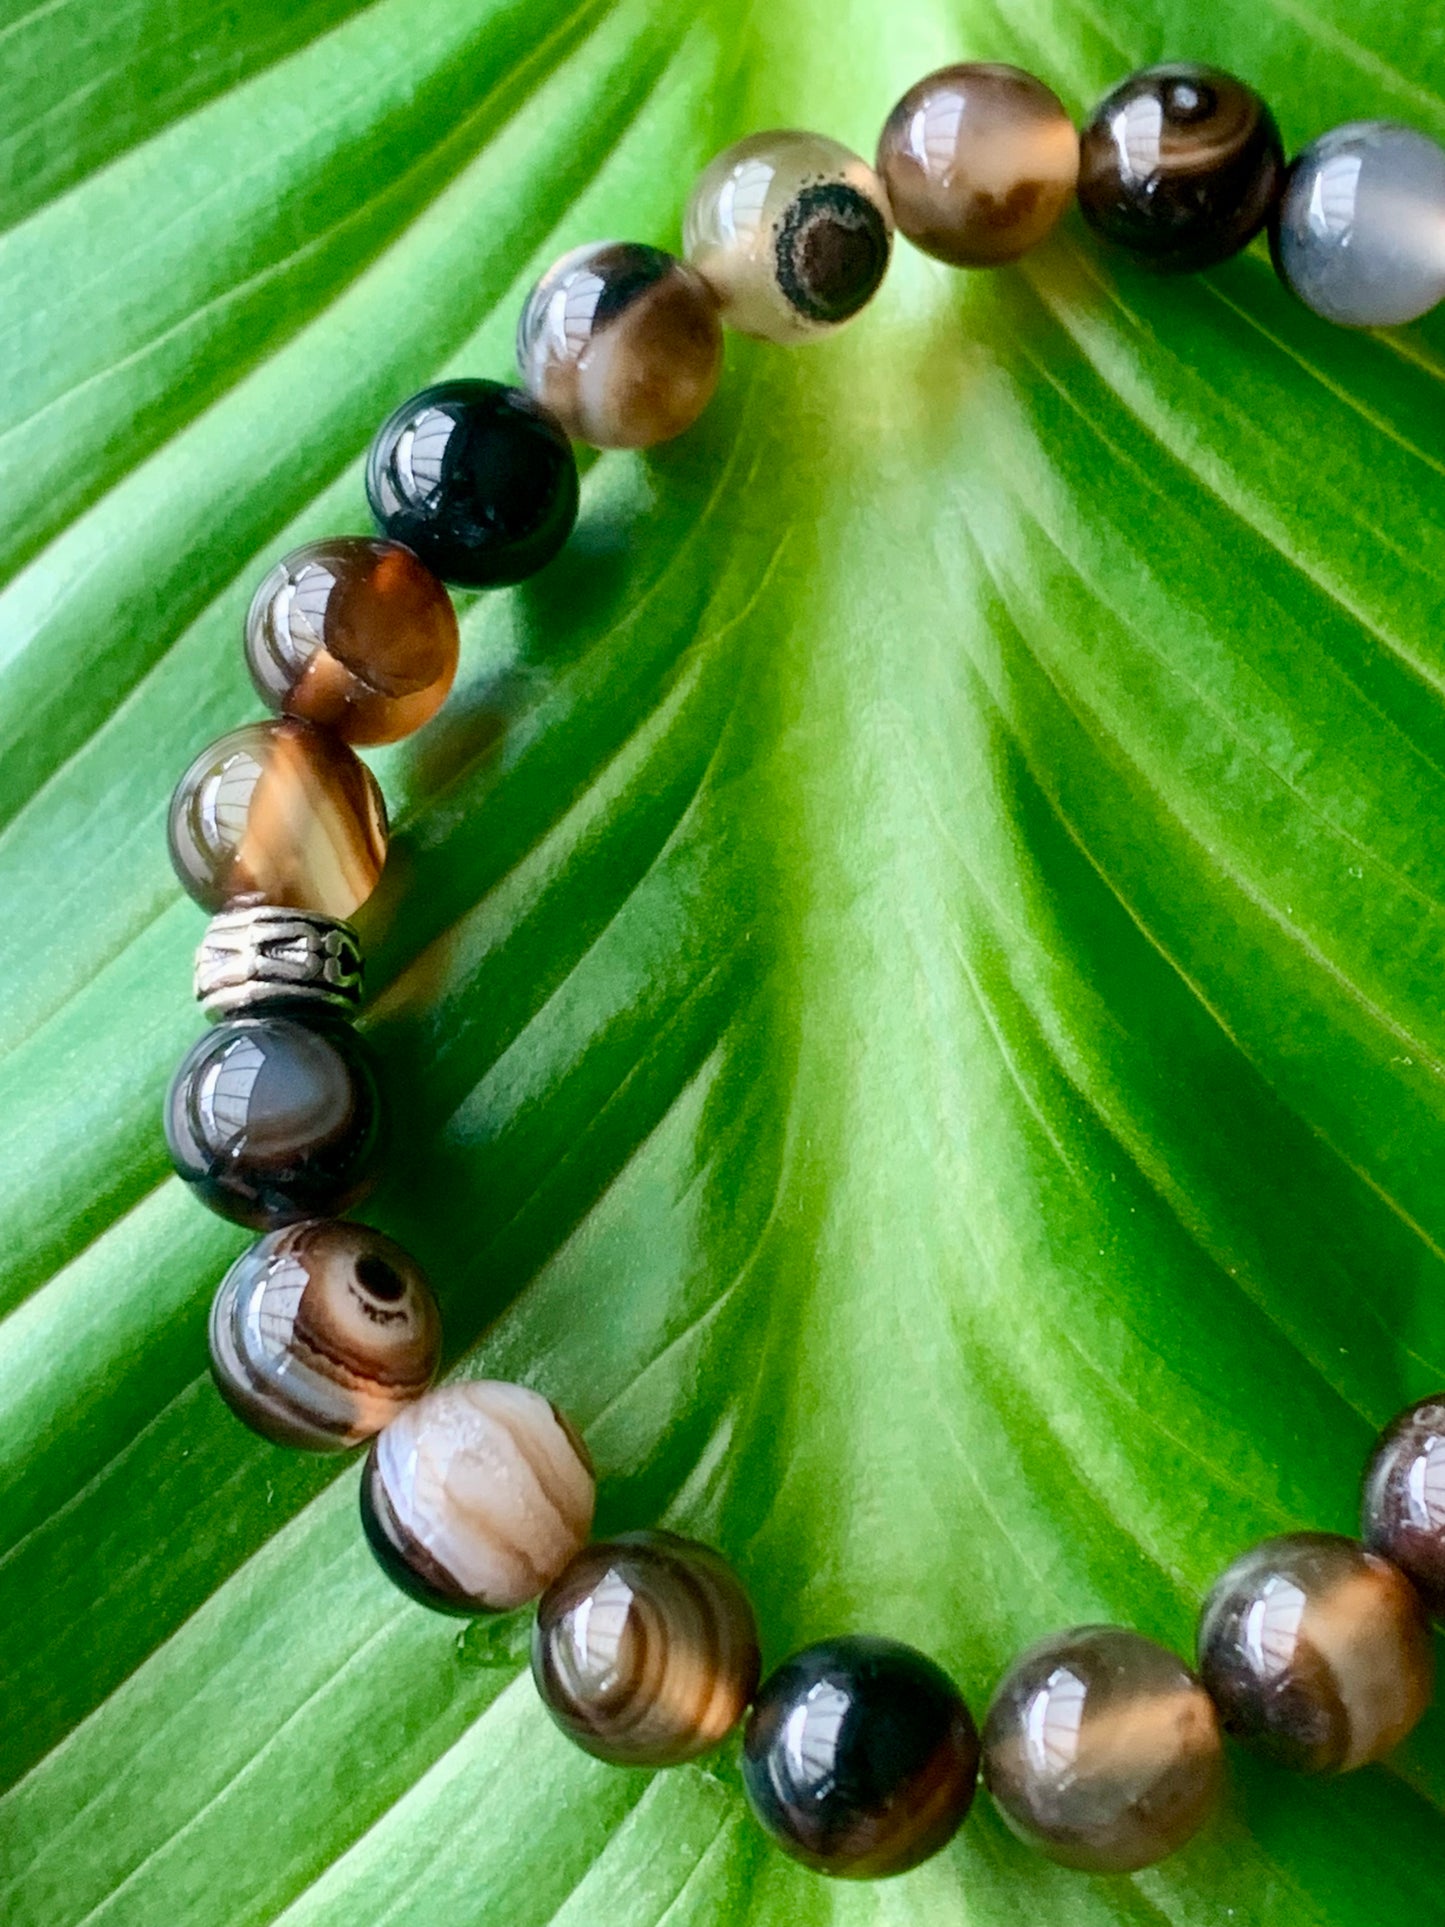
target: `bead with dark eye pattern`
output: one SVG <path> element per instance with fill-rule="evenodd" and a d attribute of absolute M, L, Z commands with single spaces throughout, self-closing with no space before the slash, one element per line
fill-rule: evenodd
<path fill-rule="evenodd" d="M 963 1700 L 946 1674 L 925 1656 L 894 1640 L 849 1635 L 809 1647 L 788 1660 L 763 1683 L 746 1726 L 742 1762 L 744 1786 L 756 1817 L 785 1852 L 821 1873 L 858 1879 L 905 1873 L 942 1848 L 962 1824 L 974 1796 L 979 1756 L 977 1730 Z"/>
<path fill-rule="evenodd" d="M 1309 1773 L 1345 1772 L 1383 1757 L 1412 1729 L 1430 1701 L 1435 1666 L 1425 1607 L 1399 1569 L 1353 1540 L 1331 1534 L 1304 1532 L 1265 1541 L 1238 1558 L 1219 1579 L 1205 1603 L 1199 1629 L 1199 1668 L 1226 1730 L 1285 1766 Z"/>
<path fill-rule="evenodd" d="M 716 156 L 696 182 L 684 218 L 685 253 L 719 301 L 723 320 L 736 330 L 781 343 L 797 343 L 824 334 L 856 314 L 875 294 L 889 263 L 893 222 L 885 191 L 868 163 L 839 143 L 813 133 L 777 131 L 753 135 Z"/>
<path fill-rule="evenodd" d="M 669 440 L 694 424 L 715 390 L 722 362 L 722 331 L 715 299 L 695 271 L 662 250 L 640 244 L 612 242 L 582 246 L 561 257 L 535 285 L 521 315 L 517 343 L 518 365 L 528 390 L 554 412 L 570 436 L 600 447 L 646 447 Z"/>
<path fill-rule="evenodd" d="M 383 534 L 413 551 L 443 580 L 477 588 L 516 584 L 546 565 L 563 545 L 575 521 L 579 496 L 576 463 L 567 436 L 551 413 L 521 389 L 486 380 L 465 379 L 444 382 L 425 389 L 398 407 L 377 432 L 368 455 L 366 486 L 371 507 Z"/>
<path fill-rule="evenodd" d="M 457 669 L 459 638 L 456 616 L 444 585 L 406 548 L 394 542 L 353 536 L 332 538 L 297 549 L 277 564 L 258 587 L 246 621 L 246 657 L 257 691 L 273 710 L 322 726 L 354 745 L 397 741 L 426 723 L 446 699 Z"/>
<path fill-rule="evenodd" d="M 1381 1435 L 1366 1470 L 1362 1502 L 1362 1536 L 1369 1548 L 1391 1562 L 1412 1582 L 1431 1615 L 1445 1625 L 1445 1392 L 1421 1401 L 1399 1413 Z"/>
<path fill-rule="evenodd" d="M 1114 1626 L 1087 1626 L 1049 1637 L 1019 1656 L 1001 1682 L 983 1722 L 983 1780 L 1013 1831 L 1063 1866 L 1099 1872 L 1132 1872 L 1160 1861 L 1192 1837 L 1213 1811 L 1223 1781 L 1223 1748 L 1216 1711 L 1202 1685 L 1173 1654 L 1137 1633 Z"/>
<path fill-rule="evenodd" d="M 336 1220 L 312 1220 L 271 1232 L 240 1257 L 225 1276 L 212 1306 L 209 1331 L 213 1377 L 226 1403 L 252 1429 L 277 1443 L 318 1451 L 344 1449 L 370 1437 L 431 1384 L 440 1358 L 441 1328 L 434 1300 L 420 1266 L 393 1241 L 369 1227 Z"/>
<path fill-rule="evenodd" d="M 991 63 L 966 63 L 943 68 L 915 84 L 897 103 L 884 126 L 876 161 L 899 231 L 924 251 L 955 266 L 991 267 L 1015 260 L 1048 236 L 1074 193 L 1079 167 L 1079 138 L 1062 102 L 1041 81 L 1015 67 Z"/>
<path fill-rule="evenodd" d="M 1100 104 L 1082 134 L 1078 197 L 1084 217 L 1103 236 L 1161 271 L 1189 271 L 1207 268 L 1237 253 L 1262 229 L 1283 187 L 1286 164 L 1278 128 L 1266 104 L 1244 82 L 1218 69 L 1182 63 L 1149 68 L 1130 77 Z"/>
<path fill-rule="evenodd" d="M 373 1180 L 381 1138 L 381 1106 L 371 1054 L 356 1032 L 340 1021 L 306 1021 L 277 1013 L 228 1021 L 213 1028 L 194 1045 L 172 1079 L 165 1110 L 165 1135 L 176 1170 L 214 1211 L 256 1230 L 342 1212 L 361 1200 Z"/>
<path fill-rule="evenodd" d="M 540 1595 L 582 1549 L 591 1527 L 596 1488 L 590 1457 L 577 1431 L 547 1399 L 527 1387 L 488 1379 L 445 1384 L 406 1408 L 374 1438 L 360 1485 L 362 1520 L 368 1542 L 382 1567 L 402 1590 L 435 1609 L 466 1614 L 515 1609 Z"/>
<path fill-rule="evenodd" d="M 187 892 L 210 912 L 260 905 L 307 910 L 344 920 L 369 898 L 379 879 L 387 849 L 386 809 L 374 778 L 346 744 L 307 723 L 287 719 L 245 725 L 218 739 L 195 759 L 174 791 L 169 814 L 169 844 L 174 869 Z"/>
<path fill-rule="evenodd" d="M 758 1682 L 760 1658 L 756 1620 L 742 1584 L 721 1556 L 706 1546 L 666 1532 L 635 1532 L 583 1550 L 542 1598 L 534 1631 L 531 1665 L 539 1693 L 556 1723 L 585 1750 L 613 1764 L 667 1766 L 691 1760 L 718 1745 L 742 1718 Z"/>

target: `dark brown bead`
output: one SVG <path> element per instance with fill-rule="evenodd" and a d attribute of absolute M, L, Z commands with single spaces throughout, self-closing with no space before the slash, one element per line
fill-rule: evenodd
<path fill-rule="evenodd" d="M 177 875 L 190 895 L 211 912 L 262 904 L 308 910 L 344 920 L 369 898 L 379 878 L 388 846 L 385 806 L 374 778 L 349 747 L 330 734 L 299 721 L 283 720 L 244 725 L 219 739 L 196 758 L 174 791 L 169 814 L 170 853 Z"/>
<path fill-rule="evenodd" d="M 1285 161 L 1279 130 L 1267 106 L 1247 84 L 1218 69 L 1182 63 L 1152 68 L 1133 75 L 1102 102 L 1082 134 L 1078 198 L 1084 216 L 1099 233 L 1161 271 L 1187 271 L 1207 268 L 1238 252 L 1262 229 L 1284 185 Z"/>
<path fill-rule="evenodd" d="M 686 1762 L 714 1748 L 740 1721 L 758 1684 L 760 1657 L 756 1619 L 740 1581 L 719 1554 L 706 1546 L 666 1532 L 632 1533 L 583 1550 L 538 1604 L 531 1668 L 541 1697 L 557 1724 L 586 1751 L 615 1764 L 665 1766 Z"/>
<path fill-rule="evenodd" d="M 246 623 L 246 656 L 256 689 L 273 710 L 324 727 L 352 744 L 382 744 L 403 738 L 428 721 L 444 701 L 456 673 L 459 645 L 457 620 L 446 587 L 405 546 L 380 539 L 339 536 L 298 549 L 275 566 L 256 591 Z"/>
<path fill-rule="evenodd" d="M 1399 1413 L 1381 1436 L 1366 1470 L 1362 1506 L 1362 1535 L 1369 1547 L 1401 1569 L 1414 1585 L 1432 1616 L 1445 1624 L 1445 1392 L 1425 1399 Z"/>
<path fill-rule="evenodd" d="M 1434 1660 L 1426 1613 L 1419 1597 L 1399 1569 L 1353 1540 L 1325 1533 L 1299 1533 L 1265 1541 L 1238 1558 L 1219 1579 L 1205 1603 L 1199 1629 L 1199 1671 L 1227 1730 L 1285 1766 L 1311 1773 L 1347 1772 L 1384 1756 L 1413 1728 L 1428 1704 L 1433 1690 Z"/>
<path fill-rule="evenodd" d="M 1041 81 L 1015 67 L 991 63 L 966 63 L 943 68 L 920 81 L 898 101 L 884 126 L 876 162 L 899 230 L 924 251 L 955 266 L 990 267 L 1016 260 L 1050 233 L 1072 198 L 1079 171 L 1079 137 L 1061 101 Z"/>
<path fill-rule="evenodd" d="M 1022 1654 L 1003 1679 L 985 1718 L 983 1741 L 984 1782 L 1015 1833 L 1065 1866 L 1100 1872 L 1136 1871 L 1168 1856 L 1193 1836 L 1215 1808 L 1223 1777 L 1223 1747 L 1215 1708 L 1200 1682 L 1174 1655 L 1136 1632 L 1109 1626 L 1086 1626 L 1048 1638 Z"/>

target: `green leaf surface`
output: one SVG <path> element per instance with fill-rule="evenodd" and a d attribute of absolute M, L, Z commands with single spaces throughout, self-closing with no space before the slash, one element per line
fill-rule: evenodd
<path fill-rule="evenodd" d="M 387 879 L 363 919 L 399 1149 L 370 1215 L 413 1247 L 439 1284 L 452 1364 L 536 1383 L 577 1416 L 600 1466 L 602 1528 L 665 1522 L 723 1546 L 758 1602 L 769 1657 L 846 1628 L 912 1639 L 953 1670 L 977 1711 L 1018 1645 L 1060 1624 L 1119 1619 L 1188 1650 L 1199 1595 L 1250 1538 L 1301 1525 L 1348 1530 L 1373 1428 L 1445 1378 L 1445 648 L 1439 616 L 1445 327 L 1348 335 L 1292 304 L 1259 248 L 1205 278 L 1162 283 L 1099 251 L 1076 219 L 1019 270 L 963 277 L 900 247 L 882 296 L 851 330 L 796 354 L 733 340 L 723 392 L 698 430 L 656 454 L 593 460 L 568 551 L 521 591 L 464 600 L 462 675 L 442 719 L 374 760 L 397 822 Z M 1126 1881 L 1064 1874 L 1014 1843 L 983 1798 L 954 1848 L 903 1882 L 839 1886 L 784 1862 L 747 1821 L 732 1754 L 662 1776 L 607 1770 L 566 1746 L 526 1676 L 527 1615 L 460 1628 L 401 1599 L 371 1564 L 355 1522 L 357 1468 L 286 1455 L 236 1426 L 205 1376 L 204 1314 L 241 1233 L 207 1216 L 169 1175 L 158 1118 L 166 1077 L 199 1025 L 187 984 L 199 919 L 168 871 L 162 821 L 173 778 L 202 742 L 256 712 L 236 644 L 256 576 L 297 541 L 365 525 L 360 458 L 387 408 L 438 372 L 506 373 L 519 299 L 563 247 L 611 234 L 675 245 L 688 181 L 725 141 L 767 124 L 818 125 L 867 153 L 896 94 L 945 58 L 1001 58 L 1038 69 L 1078 111 L 1131 67 L 1168 55 L 1218 60 L 1263 87 L 1293 146 L 1340 119 L 1389 113 L 1445 135 L 1445 24 L 1416 0 L 1117 0 L 768 0 L 254 0 L 0 0 L 0 1605 L 0 1918 L 7 1927 L 1135 1927 L 1389 1927 L 1441 1917 L 1445 1720 L 1433 1715 L 1395 1761 L 1332 1785 L 1288 1780 L 1238 1757 L 1221 1821 L 1174 1862 Z"/>

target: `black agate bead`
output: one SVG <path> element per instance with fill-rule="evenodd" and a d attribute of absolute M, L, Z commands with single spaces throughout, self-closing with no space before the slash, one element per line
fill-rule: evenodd
<path fill-rule="evenodd" d="M 908 1871 L 942 1848 L 962 1824 L 974 1796 L 980 1745 L 974 1722 L 954 1684 L 937 1665 L 905 1644 L 872 1636 L 847 1636 L 811 1646 L 785 1662 L 761 1687 L 747 1725 L 742 1762 L 745 1789 L 758 1820 L 784 1851 L 820 1873 L 868 1879 Z"/>
<path fill-rule="evenodd" d="M 1445 1393 L 1438 1393 L 1400 1412 L 1383 1433 L 1367 1467 L 1362 1502 L 1362 1536 L 1370 1549 L 1392 1562 L 1410 1579 L 1433 1618 L 1445 1625 Z"/>
<path fill-rule="evenodd" d="M 523 390 L 490 380 L 447 381 L 419 392 L 394 411 L 375 436 L 368 458 L 366 485 L 371 508 L 384 535 L 406 546 L 443 579 L 472 588 L 516 584 L 544 566 L 561 549 L 576 519 L 579 481 L 570 443 L 556 418 Z"/>

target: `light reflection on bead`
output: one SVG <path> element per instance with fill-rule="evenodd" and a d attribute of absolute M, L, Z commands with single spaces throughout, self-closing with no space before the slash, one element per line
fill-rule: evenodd
<path fill-rule="evenodd" d="M 1413 1583 L 1432 1616 L 1445 1624 L 1445 1397 L 1445 1392 L 1421 1401 L 1398 1414 L 1380 1437 L 1366 1471 L 1362 1504 L 1362 1536 L 1371 1549 L 1392 1562 Z"/>

